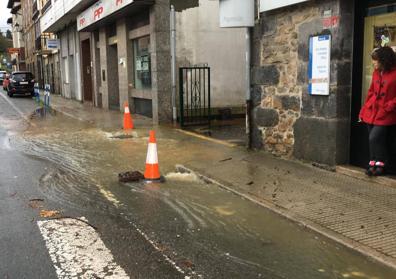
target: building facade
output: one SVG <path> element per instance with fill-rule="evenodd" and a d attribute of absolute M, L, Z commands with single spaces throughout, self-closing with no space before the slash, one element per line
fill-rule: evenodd
<path fill-rule="evenodd" d="M 177 66 L 208 65 L 211 70 L 211 104 L 213 113 L 217 114 L 220 109 L 229 108 L 233 115 L 243 113 L 245 113 L 246 98 L 245 93 L 246 84 L 245 75 L 246 71 L 245 62 L 245 28 L 220 28 L 219 19 L 219 1 L 204 0 L 187 2 L 180 0 L 172 0 L 171 3 L 175 8 L 176 12 L 176 50 Z"/>
<path fill-rule="evenodd" d="M 82 101 L 81 79 L 80 70 L 80 62 L 79 35 L 77 30 L 76 15 L 95 1 L 69 1 L 59 0 L 57 1 L 49 1 L 48 7 L 43 11 L 40 20 L 40 28 L 43 34 L 49 33 L 54 34 L 59 41 L 57 49 L 52 51 L 52 59 L 48 59 L 49 72 L 53 72 L 53 77 L 58 83 L 54 85 L 62 96 L 66 98 Z"/>
<path fill-rule="evenodd" d="M 106 109 L 123 110 L 125 101 L 129 102 L 132 112 L 152 117 L 154 123 L 172 121 L 170 29 L 170 4 L 176 7 L 177 29 L 177 66 L 186 66 L 208 64 L 213 69 L 213 104 L 217 107 L 233 107 L 239 112 L 244 112 L 244 64 L 240 63 L 244 60 L 243 30 L 226 30 L 218 28 L 218 1 L 203 0 L 200 6 L 197 0 L 186 6 L 184 1 L 120 0 L 109 1 L 53 1 L 47 10 L 42 13 L 40 26 L 42 32 L 56 33 L 60 41 L 59 55 L 62 95 Z M 214 53 L 213 49 L 227 49 L 231 44 L 233 48 L 219 55 Z"/>
<path fill-rule="evenodd" d="M 22 25 L 23 38 L 25 47 L 25 54 L 26 70 L 30 71 L 34 74 L 36 78 L 40 77 L 41 72 L 38 66 L 36 54 L 36 38 L 37 34 L 36 29 L 37 25 L 33 19 L 34 6 L 32 0 L 21 0 L 23 20 Z"/>
<path fill-rule="evenodd" d="M 133 112 L 152 117 L 154 122 L 171 119 L 171 112 L 170 95 L 171 90 L 170 75 L 170 48 L 169 25 L 169 1 L 141 1 L 137 2 L 131 1 L 96 2 L 77 16 L 81 52 L 82 50 L 82 83 L 84 95 L 84 100 L 93 100 L 95 105 L 106 109 L 123 110 L 124 104 L 127 100 Z"/>
<path fill-rule="evenodd" d="M 52 2 L 49 0 L 9 0 L 7 7 L 11 9 L 13 16 L 8 22 L 12 24 L 13 36 L 13 49 L 11 49 L 13 60 L 13 70 L 27 70 L 33 73 L 38 84 L 42 89 L 47 84 L 51 85 L 52 93 L 58 93 L 56 72 L 53 66 L 57 57 L 56 50 L 48 49 L 48 41 L 57 39 L 52 33 L 41 33 L 40 20 L 41 14 L 46 11 Z"/>
<path fill-rule="evenodd" d="M 255 147 L 260 148 L 277 155 L 296 158 L 328 165 L 350 164 L 366 166 L 368 158 L 368 146 L 366 128 L 364 124 L 358 122 L 358 114 L 365 97 L 371 78 L 372 69 L 370 55 L 373 48 L 379 45 L 382 35 L 390 39 L 389 45 L 396 46 L 396 29 L 392 27 L 396 25 L 396 1 L 370 1 L 312 0 L 310 1 L 288 1 L 301 3 L 279 7 L 279 1 L 257 1 L 261 8 L 260 18 L 253 30 L 252 49 L 252 92 L 254 109 L 251 113 L 253 120 L 251 136 Z M 327 38 L 331 40 L 329 52 L 331 58 L 328 63 L 329 79 L 320 81 L 311 75 L 317 66 L 312 57 L 318 51 L 311 42 L 316 38 Z M 312 88 L 322 81 L 329 94 L 312 94 Z M 396 158 L 394 149 L 389 145 L 390 160 Z M 395 138 L 390 138 L 391 144 Z"/>
<path fill-rule="evenodd" d="M 12 17 L 8 19 L 7 23 L 11 25 L 11 28 L 13 40 L 13 49 L 11 53 L 12 65 L 13 71 L 26 70 L 25 55 L 25 43 L 24 43 L 22 30 L 23 24 L 22 7 L 20 1 L 9 0 L 7 6 L 11 11 Z"/>

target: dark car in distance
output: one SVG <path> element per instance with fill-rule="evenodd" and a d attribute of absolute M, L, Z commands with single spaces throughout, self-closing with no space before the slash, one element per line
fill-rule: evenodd
<path fill-rule="evenodd" d="M 13 97 L 13 95 L 17 95 L 19 94 L 23 95 L 34 96 L 34 76 L 31 72 L 25 71 L 17 71 L 19 72 L 14 72 L 10 75 L 7 90 L 8 96 Z"/>

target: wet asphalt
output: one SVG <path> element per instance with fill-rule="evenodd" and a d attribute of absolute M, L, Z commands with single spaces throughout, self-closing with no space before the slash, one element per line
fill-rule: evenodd
<path fill-rule="evenodd" d="M 57 278 L 57 274 L 37 225 L 37 220 L 45 220 L 39 216 L 40 210 L 59 210 L 63 216 L 79 217 L 84 216 L 94 224 L 106 246 L 112 251 L 116 262 L 124 268 L 131 278 L 185 278 L 165 261 L 163 257 L 125 219 L 121 217 L 112 204 L 104 200 L 101 196 L 93 194 L 88 200 L 81 201 L 76 199 L 72 202 L 64 202 L 57 197 L 51 197 L 41 185 L 42 178 L 54 167 L 53 162 L 34 156 L 17 151 L 12 145 L 11 138 L 32 126 L 21 117 L 10 104 L 0 97 L 0 254 L 0 278 Z M 10 99 L 22 113 L 29 117 L 38 106 L 29 98 L 20 98 Z M 30 205 L 33 199 L 43 200 L 39 208 Z"/>
<path fill-rule="evenodd" d="M 84 216 L 95 229 L 118 263 L 131 278 L 370 278 L 395 278 L 395 272 L 315 234 L 268 211 L 191 175 L 176 173 L 174 163 L 183 163 L 183 155 L 177 153 L 177 145 L 189 143 L 160 131 L 160 154 L 161 168 L 167 179 L 166 184 L 118 183 L 117 173 L 128 170 L 142 170 L 144 166 L 148 127 L 136 131 L 130 139 L 114 139 L 118 129 L 104 129 L 88 123 L 75 120 L 59 112 L 48 110 L 44 111 L 30 98 L 9 98 L 0 91 L 0 141 L 0 278 L 57 278 L 56 271 L 37 225 L 37 221 L 48 219 L 40 217 L 39 210 L 59 210 L 62 216 L 79 217 Z M 39 207 L 32 205 L 33 198 L 41 201 Z"/>

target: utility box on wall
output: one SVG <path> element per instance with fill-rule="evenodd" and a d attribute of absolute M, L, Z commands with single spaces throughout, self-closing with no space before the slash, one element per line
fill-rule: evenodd
<path fill-rule="evenodd" d="M 254 25 L 254 0 L 220 0 L 220 27 L 223 28 L 253 27 Z"/>

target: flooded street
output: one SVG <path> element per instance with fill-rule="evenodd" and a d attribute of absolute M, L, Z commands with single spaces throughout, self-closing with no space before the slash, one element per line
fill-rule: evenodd
<path fill-rule="evenodd" d="M 127 137 L 122 136 L 122 131 L 73 119 L 59 112 L 38 110 L 29 116 L 29 124 L 16 129 L 13 117 L 1 114 L 0 121 L 3 133 L 1 137 L 2 148 L 14 150 L 36 160 L 48 162 L 48 167 L 38 180 L 39 190 L 43 197 L 61 207 L 85 216 L 108 214 L 116 222 L 121 219 L 128 224 L 130 229 L 136 231 L 161 254 L 168 264 L 183 271 L 185 278 L 368 278 L 396 278 L 395 270 L 373 262 L 357 253 L 287 220 L 249 201 L 202 180 L 195 175 L 177 172 L 175 164 L 184 164 L 194 160 L 211 160 L 213 155 L 195 147 L 195 142 L 167 128 L 157 128 L 160 169 L 166 180 L 164 184 L 118 183 L 118 173 L 133 170 L 144 171 L 149 127 L 139 127 Z M 151 275 L 143 278 L 162 278 L 159 272 L 156 276 Z M 26 102 L 26 99 L 15 99 L 14 103 Z M 95 225 L 95 217 L 90 217 L 89 222 Z M 187 154 L 183 152 L 185 148 L 192 150 Z"/>

